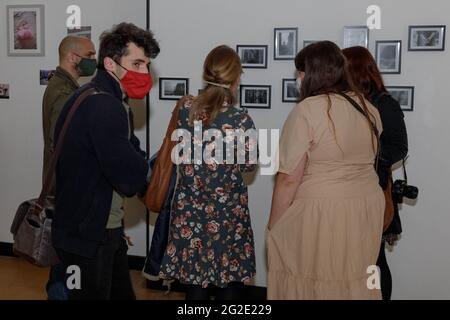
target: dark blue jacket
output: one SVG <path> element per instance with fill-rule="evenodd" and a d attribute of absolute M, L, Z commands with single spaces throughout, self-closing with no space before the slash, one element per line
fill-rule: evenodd
<path fill-rule="evenodd" d="M 107 94 L 92 95 L 85 99 L 75 114 L 65 137 L 62 150 L 56 168 L 56 198 L 55 213 L 52 225 L 52 241 L 55 248 L 89 258 L 94 256 L 104 234 L 111 207 L 113 189 L 124 196 L 131 197 L 139 193 L 145 192 L 148 167 L 145 157 L 145 153 L 139 148 L 139 141 L 134 134 L 132 116 L 130 110 L 131 139 L 128 138 L 129 125 L 126 111 L 122 104 L 122 93 L 119 83 L 104 70 L 98 70 L 94 80 L 76 91 L 66 103 L 56 125 L 55 134 L 56 142 L 69 110 L 80 93 L 94 86 Z"/>

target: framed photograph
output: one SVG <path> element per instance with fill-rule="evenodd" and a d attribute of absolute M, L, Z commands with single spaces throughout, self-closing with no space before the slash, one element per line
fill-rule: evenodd
<path fill-rule="evenodd" d="M 91 39 L 91 30 L 92 30 L 91 26 L 83 26 L 79 28 L 77 28 L 67 29 L 67 34 L 69 35 L 85 37 L 89 39 Z"/>
<path fill-rule="evenodd" d="M 296 79 L 292 78 L 294 79 L 283 79 L 282 82 L 282 102 L 295 102 L 295 103 L 299 101 L 299 97 L 300 93 L 298 87 Z"/>
<path fill-rule="evenodd" d="M 386 86 L 386 88 L 391 96 L 396 100 L 398 101 L 403 111 L 413 111 L 414 107 L 414 87 L 412 86 Z"/>
<path fill-rule="evenodd" d="M 303 47 L 305 47 L 309 45 L 320 41 L 318 40 L 304 40 L 303 43 Z"/>
<path fill-rule="evenodd" d="M 189 78 L 159 78 L 159 100 L 178 100 L 189 93 Z"/>
<path fill-rule="evenodd" d="M 274 60 L 293 60 L 297 54 L 298 46 L 298 28 L 274 28 Z"/>
<path fill-rule="evenodd" d="M 396 40 L 394 41 L 376 41 L 376 61 L 379 69 L 381 73 L 386 74 L 401 74 L 401 40 Z"/>
<path fill-rule="evenodd" d="M 241 58 L 242 68 L 259 68 L 263 69 L 267 68 L 268 46 L 266 45 L 238 45 L 236 50 L 240 58 Z"/>
<path fill-rule="evenodd" d="M 40 70 L 40 85 L 48 85 L 48 83 L 52 77 L 53 77 L 56 72 L 55 70 Z"/>
<path fill-rule="evenodd" d="M 446 25 L 439 25 L 437 26 L 409 26 L 408 51 L 445 51 L 445 39 Z"/>
<path fill-rule="evenodd" d="M 0 99 L 9 99 L 9 84 L 1 84 L 0 82 Z"/>
<path fill-rule="evenodd" d="M 270 109 L 271 107 L 271 85 L 240 85 L 240 99 L 241 107 L 249 108 Z"/>
<path fill-rule="evenodd" d="M 343 44 L 343 48 L 346 48 L 356 46 L 361 46 L 367 48 L 368 48 L 369 40 L 369 30 L 367 26 L 346 26 L 345 28 L 344 26 Z"/>
<path fill-rule="evenodd" d="M 7 52 L 8 56 L 44 56 L 45 52 L 44 30 L 44 5 L 7 5 Z"/>

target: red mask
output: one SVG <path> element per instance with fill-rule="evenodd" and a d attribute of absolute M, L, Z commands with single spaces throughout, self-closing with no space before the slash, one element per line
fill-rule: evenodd
<path fill-rule="evenodd" d="M 120 81 L 120 82 L 126 93 L 129 98 L 136 99 L 143 99 L 150 91 L 152 87 L 153 81 L 150 73 L 141 73 L 129 70 L 121 66 L 123 68 L 128 71 L 125 75 Z"/>

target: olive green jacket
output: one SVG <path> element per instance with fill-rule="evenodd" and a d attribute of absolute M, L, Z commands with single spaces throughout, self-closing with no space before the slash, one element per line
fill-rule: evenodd
<path fill-rule="evenodd" d="M 44 94 L 42 107 L 43 125 L 44 147 L 43 172 L 43 184 L 50 165 L 51 159 L 54 149 L 54 132 L 57 120 L 66 102 L 75 90 L 79 88 L 79 85 L 75 79 L 66 71 L 62 67 L 57 67 L 55 75 L 50 80 Z M 50 196 L 54 196 L 54 184 L 52 185 Z"/>

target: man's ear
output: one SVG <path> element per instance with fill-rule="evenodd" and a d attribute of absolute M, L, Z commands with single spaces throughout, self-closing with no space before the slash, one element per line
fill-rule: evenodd
<path fill-rule="evenodd" d="M 116 63 L 110 58 L 109 57 L 105 57 L 103 61 L 103 63 L 105 67 L 106 70 L 111 72 L 115 72 L 116 67 Z"/>

